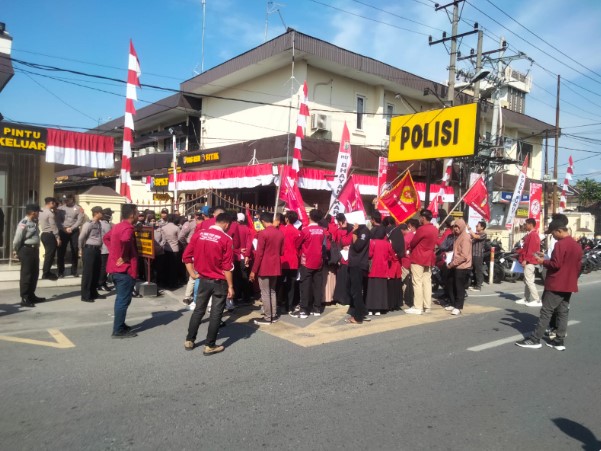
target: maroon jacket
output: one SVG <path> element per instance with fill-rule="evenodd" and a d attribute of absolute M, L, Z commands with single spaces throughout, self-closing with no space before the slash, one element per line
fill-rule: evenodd
<path fill-rule="evenodd" d="M 284 236 L 282 232 L 273 226 L 269 226 L 258 233 L 257 237 L 258 243 L 254 262 L 252 268 L 252 272 L 256 274 L 260 277 L 277 276 L 281 276 L 281 261 L 280 259 L 284 252 Z"/>
<path fill-rule="evenodd" d="M 560 292 L 578 292 L 578 287 L 577 283 L 581 267 L 583 251 L 581 247 L 573 238 L 568 236 L 568 237 L 558 240 L 554 247 L 550 260 L 546 260 L 542 263 L 547 270 L 544 286 L 545 290 Z"/>
<path fill-rule="evenodd" d="M 342 250 L 344 247 L 348 247 L 353 243 L 352 239 L 353 235 L 352 231 L 352 227 L 348 226 L 346 227 L 340 228 L 336 231 L 335 240 Z M 345 260 L 343 256 L 340 261 L 340 265 L 348 265 L 348 260 Z"/>
<path fill-rule="evenodd" d="M 524 238 L 524 243 L 522 248 L 518 252 L 518 260 L 522 265 L 529 264 L 538 264 L 534 254 L 540 251 L 540 238 L 537 230 L 531 230 Z"/>
<path fill-rule="evenodd" d="M 423 266 L 430 266 L 434 264 L 435 260 L 435 247 L 438 240 L 438 229 L 433 224 L 429 223 L 419 227 L 410 243 L 410 260 L 411 264 L 415 264 Z"/>
<path fill-rule="evenodd" d="M 250 258 L 251 254 L 252 246 L 252 239 L 253 241 L 252 235 L 248 226 L 244 224 L 239 224 L 238 227 L 241 251 L 240 255 L 242 260 L 245 256 Z M 244 253 L 241 249 L 245 249 Z"/>
<path fill-rule="evenodd" d="M 321 269 L 323 264 L 323 257 L 322 248 L 324 244 L 325 230 L 320 226 L 316 224 L 311 224 L 301 230 L 301 259 L 300 264 L 311 270 Z"/>
<path fill-rule="evenodd" d="M 233 256 L 232 239 L 217 226 L 211 226 L 209 229 L 201 230 L 193 236 L 191 241 L 184 251 L 183 258 L 183 263 L 194 263 L 194 268 L 201 278 L 225 280 L 224 271 L 233 271 Z"/>
<path fill-rule="evenodd" d="M 291 224 L 287 224 L 279 229 L 284 234 L 284 252 L 281 258 L 281 263 L 282 269 L 289 269 L 296 270 L 299 266 L 299 254 L 301 243 L 301 232 Z"/>
<path fill-rule="evenodd" d="M 136 242 L 133 225 L 128 220 L 123 220 L 112 228 L 109 232 L 104 235 L 103 240 L 108 249 L 107 273 L 128 273 L 132 278 L 137 278 L 138 272 L 138 255 Z M 121 257 L 125 262 L 117 267 L 117 261 Z"/>

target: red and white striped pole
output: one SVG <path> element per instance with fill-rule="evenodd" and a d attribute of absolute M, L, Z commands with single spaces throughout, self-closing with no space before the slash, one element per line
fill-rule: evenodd
<path fill-rule="evenodd" d="M 559 207 L 558 211 L 561 213 L 564 211 L 567 205 L 567 192 L 569 185 L 569 183 L 572 179 L 573 173 L 574 175 L 573 168 L 573 160 L 571 155 L 569 158 L 569 162 L 561 194 Z"/>
<path fill-rule="evenodd" d="M 141 74 L 139 61 L 131 39 L 130 46 L 128 66 L 128 73 L 126 93 L 126 102 L 123 141 L 123 145 L 120 176 L 120 194 L 125 197 L 131 203 L 131 161 L 132 153 L 131 148 L 133 143 L 134 127 L 134 122 L 133 117 L 136 113 L 133 100 L 137 100 L 137 94 L 136 87 L 140 86 L 139 78 Z"/>

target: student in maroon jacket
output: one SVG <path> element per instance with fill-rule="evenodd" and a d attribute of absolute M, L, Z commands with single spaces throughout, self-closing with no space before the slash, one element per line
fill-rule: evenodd
<path fill-rule="evenodd" d="M 206 342 L 203 354 L 210 355 L 224 351 L 224 347 L 216 344 L 216 340 L 227 298 L 233 298 L 234 294 L 232 270 L 234 266 L 232 238 L 226 232 L 230 226 L 232 219 L 228 213 L 220 213 L 215 219 L 215 224 L 195 234 L 185 251 L 183 258 L 190 277 L 196 279 L 200 278 L 198 293 L 195 308 L 190 319 L 188 331 L 184 346 L 186 350 L 193 350 L 199 327 L 207 308 L 209 300 L 212 296 L 212 304 Z"/>
<path fill-rule="evenodd" d="M 348 257 L 350 246 L 353 242 L 353 226 L 347 223 L 346 216 L 342 213 L 338 213 L 336 219 L 338 226 L 334 240 L 342 252 L 342 256 L 339 262 L 339 266 L 336 277 L 336 284 L 333 297 L 336 302 L 343 305 L 350 305 L 350 295 L 349 297 L 350 285 L 348 271 Z"/>
<path fill-rule="evenodd" d="M 325 230 L 317 224 L 323 217 L 322 212 L 316 209 L 312 209 L 309 213 L 310 224 L 301 231 L 300 280 L 300 310 L 292 312 L 290 315 L 298 318 L 307 318 L 309 314 L 317 316 L 321 315 L 321 310 L 323 295 L 323 274 L 322 270 L 323 262 L 323 249 L 325 234 Z"/>
<path fill-rule="evenodd" d="M 258 276 L 258 281 L 261 292 L 264 314 L 264 318 L 253 320 L 256 325 L 269 325 L 278 320 L 277 311 L 276 286 L 277 279 L 281 274 L 281 257 L 284 252 L 284 236 L 282 232 L 275 227 L 272 220 L 274 214 L 262 212 L 260 216 L 260 220 L 264 229 L 257 234 L 257 248 L 253 265 L 249 278 L 250 282 L 254 282 L 256 276 Z"/>
<path fill-rule="evenodd" d="M 396 258 L 392 246 L 387 237 L 385 228 L 381 226 L 372 229 L 372 235 L 369 244 L 369 257 L 371 262 L 368 277 L 368 283 L 365 303 L 370 315 L 374 313 L 378 314 L 389 310 L 388 297 L 388 274 L 391 262 Z"/>
<path fill-rule="evenodd" d="M 299 257 L 301 242 L 301 233 L 294 225 L 298 220 L 298 214 L 294 211 L 288 211 L 285 216 L 285 226 L 279 228 L 284 236 L 284 252 L 281 257 L 282 277 L 282 282 L 287 311 L 291 314 L 295 309 L 296 295 L 298 282 L 297 279 L 299 264 Z"/>
<path fill-rule="evenodd" d="M 435 248 L 438 238 L 438 229 L 431 223 L 432 217 L 432 211 L 423 208 L 420 213 L 420 226 L 417 230 L 409 246 L 410 250 L 411 272 L 414 295 L 414 306 L 405 310 L 405 313 L 412 314 L 421 314 L 424 312 L 429 312 L 431 308 L 432 289 L 431 276 L 431 267 L 435 261 Z"/>
<path fill-rule="evenodd" d="M 516 302 L 518 304 L 524 304 L 530 307 L 541 307 L 542 305 L 535 283 L 535 269 L 538 260 L 536 255 L 540 250 L 540 239 L 536 225 L 536 219 L 530 218 L 525 221 L 525 226 L 528 233 L 524 238 L 523 246 L 518 253 L 518 260 L 524 269 L 524 274 L 525 292 L 524 297 Z"/>
<path fill-rule="evenodd" d="M 572 293 L 578 292 L 578 279 L 581 267 L 582 257 L 582 248 L 569 234 L 567 227 L 567 217 L 563 215 L 554 215 L 554 219 L 550 224 L 546 234 L 550 233 L 557 240 L 550 259 L 545 261 L 542 252 L 537 254 L 537 263 L 542 264 L 548 270 L 545 279 L 542 306 L 538 323 L 535 330 L 531 336 L 521 341 L 516 342 L 517 346 L 529 348 L 541 348 L 540 341 L 549 325 L 553 313 L 557 314 L 557 327 L 556 338 L 546 343 L 549 346 L 561 351 L 565 350 L 565 338 L 568 324 L 569 304 Z"/>
<path fill-rule="evenodd" d="M 251 254 L 253 236 L 250 229 L 246 223 L 246 216 L 242 213 L 237 214 L 240 245 L 240 259 L 235 263 L 239 269 L 239 278 L 236 277 L 236 271 L 234 274 L 234 287 L 239 301 L 243 304 L 250 302 L 252 291 L 252 286 L 249 280 L 249 265 Z"/>
<path fill-rule="evenodd" d="M 138 271 L 138 256 L 133 224 L 137 221 L 138 212 L 135 204 L 121 204 L 121 222 L 113 227 L 109 232 L 104 235 L 103 240 L 108 249 L 107 272 L 111 274 L 116 288 L 116 296 L 114 308 L 114 321 L 112 338 L 129 338 L 137 336 L 125 322 L 127 311 L 131 301 Z"/>

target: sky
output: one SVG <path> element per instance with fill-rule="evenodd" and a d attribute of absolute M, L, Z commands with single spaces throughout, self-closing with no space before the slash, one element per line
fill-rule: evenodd
<path fill-rule="evenodd" d="M 142 68 L 141 83 L 178 90 L 179 83 L 255 47 L 284 32 L 288 27 L 437 82 L 446 83 L 450 56 L 443 45 L 428 45 L 428 36 L 439 39 L 444 31 L 451 35 L 450 19 L 444 10 L 436 11 L 433 0 L 301 0 L 274 2 L 259 0 L 206 0 L 204 60 L 202 48 L 203 0 L 108 0 L 98 1 L 64 0 L 3 0 L 0 18 L 13 39 L 12 57 L 21 61 L 120 79 L 126 79 L 129 39 L 133 40 Z M 501 36 L 508 42 L 508 55 L 524 52 L 529 58 L 514 62 L 511 67 L 530 75 L 533 81 L 532 89 L 526 98 L 526 114 L 555 125 L 557 75 L 561 75 L 560 98 L 560 124 L 563 134 L 559 142 L 558 180 L 562 184 L 569 155 L 575 159 L 575 180 L 587 177 L 601 181 L 601 52 L 596 51 L 601 40 L 601 2 L 594 0 L 529 0 L 468 0 L 462 4 L 459 32 L 469 31 L 476 21 L 484 31 L 484 51 L 498 49 Z M 0 111 L 8 121 L 57 127 L 74 127 L 83 131 L 124 114 L 125 86 L 118 83 L 60 71 L 50 71 L 15 62 L 15 75 L 0 94 Z M 138 94 L 138 109 L 167 96 L 170 92 L 143 87 Z M 476 46 L 476 34 L 460 41 L 460 50 L 464 55 Z M 469 62 L 459 62 L 458 68 L 474 71 Z M 550 169 L 553 165 L 554 141 L 550 141 Z"/>

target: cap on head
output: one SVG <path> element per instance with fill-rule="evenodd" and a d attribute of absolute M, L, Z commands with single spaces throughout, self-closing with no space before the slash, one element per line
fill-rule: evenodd
<path fill-rule="evenodd" d="M 238 214 L 237 212 L 237 221 L 241 222 L 245 221 L 246 218 L 244 213 L 239 212 Z"/>

